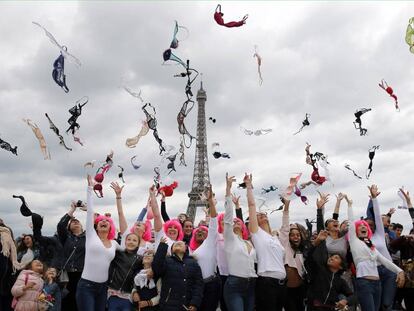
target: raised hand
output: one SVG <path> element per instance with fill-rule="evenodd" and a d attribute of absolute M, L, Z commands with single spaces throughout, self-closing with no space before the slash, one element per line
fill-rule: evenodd
<path fill-rule="evenodd" d="M 345 198 L 345 194 L 344 194 L 340 192 L 341 193 L 339 193 L 336 195 L 337 201 L 341 201 Z"/>
<path fill-rule="evenodd" d="M 245 175 L 243 179 L 244 184 L 245 182 L 246 188 L 248 187 L 252 188 L 252 174 L 248 175 L 246 172 Z"/>
<path fill-rule="evenodd" d="M 390 211 L 389 209 L 388 214 L 393 215 L 395 213 L 396 209 L 394 208 L 390 208 Z"/>
<path fill-rule="evenodd" d="M 378 189 L 377 185 L 373 184 L 375 185 L 369 186 L 368 187 L 368 188 L 370 192 L 369 198 L 373 199 L 377 198 L 380 194 L 381 192 L 378 191 Z"/>
<path fill-rule="evenodd" d="M 227 172 L 226 174 L 226 196 L 230 196 L 231 192 L 231 188 L 233 183 L 234 182 L 236 181 L 235 176 L 230 176 L 230 178 Z"/>
<path fill-rule="evenodd" d="M 410 196 L 409 191 L 403 191 L 405 190 L 401 188 L 399 189 L 402 194 L 404 197 L 406 201 L 409 208 L 413 207 L 412 206 L 412 204 Z"/>
<path fill-rule="evenodd" d="M 345 196 L 345 200 L 346 200 L 349 207 L 352 206 L 353 202 L 346 194 Z"/>
<path fill-rule="evenodd" d="M 236 196 L 234 193 L 230 196 L 232 196 L 232 201 L 234 205 L 235 205 L 237 209 L 240 208 L 240 196 Z"/>
<path fill-rule="evenodd" d="M 316 202 L 317 207 L 318 209 L 322 209 L 329 200 L 329 194 L 325 194 L 318 191 L 319 197 Z"/>
<path fill-rule="evenodd" d="M 121 186 L 119 186 L 118 182 L 111 182 L 110 186 L 114 191 L 117 197 L 120 197 L 123 189 L 124 188 L 124 184 L 121 188 Z"/>

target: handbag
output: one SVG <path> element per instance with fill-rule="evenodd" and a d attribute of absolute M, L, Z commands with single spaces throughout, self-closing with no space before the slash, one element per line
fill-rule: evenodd
<path fill-rule="evenodd" d="M 404 272 L 405 276 L 405 281 L 404 288 L 414 288 L 414 261 L 413 259 L 409 259 L 407 260 L 402 260 L 402 262 L 401 266 Z"/>

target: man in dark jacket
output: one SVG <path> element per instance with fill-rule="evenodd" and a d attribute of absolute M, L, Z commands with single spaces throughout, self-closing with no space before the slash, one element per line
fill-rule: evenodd
<path fill-rule="evenodd" d="M 76 292 L 77 284 L 81 276 L 84 266 L 86 236 L 81 224 L 73 215 L 77 207 L 76 203 L 72 202 L 70 210 L 61 219 L 57 226 L 58 237 L 63 247 L 63 264 L 61 268 L 66 273 L 68 278 L 66 288 L 68 290 L 68 294 L 62 299 L 62 311 L 77 311 L 76 298 Z"/>
<path fill-rule="evenodd" d="M 346 310 L 348 303 L 352 296 L 352 291 L 347 285 L 345 280 L 341 278 L 341 274 L 344 269 L 345 265 L 344 259 L 339 254 L 333 254 L 329 257 L 325 241 L 328 235 L 328 231 L 321 230 L 318 236 L 315 240 L 309 254 L 306 265 L 308 267 L 311 279 L 308 294 L 308 298 L 309 310 L 316 311 L 322 310 L 327 311 L 332 310 Z"/>
<path fill-rule="evenodd" d="M 186 310 L 195 311 L 200 307 L 202 300 L 203 287 L 204 287 L 201 270 L 196 260 L 191 257 L 186 255 L 186 244 L 182 241 L 175 242 L 172 246 L 171 256 L 167 257 L 168 246 L 164 237 L 158 247 L 152 266 L 154 277 L 162 277 L 162 284 L 160 298 L 160 310 L 167 311 L 171 311 Z"/>

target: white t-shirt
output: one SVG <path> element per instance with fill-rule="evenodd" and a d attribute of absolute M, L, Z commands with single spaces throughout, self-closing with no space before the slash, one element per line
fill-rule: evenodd
<path fill-rule="evenodd" d="M 231 197 L 226 197 L 225 205 L 224 228 L 224 248 L 226 255 L 228 265 L 229 275 L 245 278 L 257 277 L 254 267 L 256 256 L 256 251 L 252 244 L 248 241 L 244 240 L 233 232 L 233 210 Z M 250 244 L 250 252 L 248 252 L 248 244 Z"/>
<path fill-rule="evenodd" d="M 285 249 L 281 244 L 277 236 L 273 236 L 269 234 L 259 227 L 257 232 L 251 234 L 253 244 L 256 250 L 258 262 L 258 276 L 270 277 L 278 279 L 286 279 L 286 273 L 284 265 L 284 261 Z"/>
<path fill-rule="evenodd" d="M 88 187 L 87 194 L 87 204 L 88 208 L 87 210 L 86 231 L 85 254 L 84 268 L 82 274 L 83 279 L 99 283 L 107 282 L 108 278 L 109 265 L 115 256 L 116 250 L 124 250 L 118 243 L 111 239 L 111 247 L 106 248 L 96 233 L 94 226 L 94 209 L 92 197 L 93 196 L 92 187 Z"/>
<path fill-rule="evenodd" d="M 208 231 L 208 236 L 203 242 L 192 254 L 194 258 L 196 258 L 201 269 L 202 273 L 203 279 L 213 276 L 215 272 L 217 264 L 217 250 L 216 246 L 218 234 L 217 229 L 217 217 L 215 217 L 210 219 Z"/>
<path fill-rule="evenodd" d="M 226 255 L 224 248 L 224 238 L 222 234 L 218 233 L 217 246 L 216 244 L 217 258 L 217 262 L 218 268 L 220 275 L 224 276 L 228 276 L 229 272 L 228 271 L 228 267 Z"/>

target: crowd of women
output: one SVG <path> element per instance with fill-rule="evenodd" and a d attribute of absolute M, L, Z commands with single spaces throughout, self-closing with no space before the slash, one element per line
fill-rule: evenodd
<path fill-rule="evenodd" d="M 149 190 L 148 204 L 140 212 L 135 222 L 129 227 L 122 208 L 122 187 L 115 183 L 110 184 L 115 193 L 119 224 L 116 226 L 110 214 L 97 214 L 93 198 L 94 180 L 88 175 L 87 203 L 73 202 L 68 212 L 60 219 L 55 236 L 44 236 L 42 232 L 43 218 L 28 208 L 22 196 L 22 215 L 32 218 L 33 234 L 25 234 L 15 240 L 12 229 L 0 219 L 0 310 L 32 311 L 39 310 L 98 311 L 155 310 L 250 311 L 284 310 L 289 311 L 312 310 L 357 310 L 368 311 L 391 310 L 414 310 L 414 230 L 410 228 L 410 235 L 402 235 L 403 226 L 391 223 L 392 209 L 386 214 L 380 208 L 380 193 L 376 185 L 369 187 L 369 201 L 366 216 L 355 218 L 351 196 L 340 193 L 336 196 L 336 204 L 332 217 L 326 217 L 325 207 L 330 195 L 320 193 L 316 203 L 317 227 L 314 231 L 310 222 L 305 226 L 289 221 L 289 196 L 282 199 L 284 204 L 282 226 L 277 231 L 270 226 L 267 214 L 256 210 L 251 175 L 246 174 L 243 181 L 246 187 L 248 218 L 244 219 L 238 197 L 231 194 L 235 177 L 226 175 L 225 213 L 217 214 L 215 197 L 211 185 L 203 198 L 209 202 L 206 217 L 196 226 L 184 213 L 170 219 L 167 211 L 165 193 L 152 186 Z M 407 203 L 409 214 L 414 223 L 414 211 L 409 193 L 401 189 Z M 348 218 L 340 222 L 339 213 L 341 202 L 347 203 Z M 84 227 L 75 216 L 78 209 L 86 210 L 87 218 Z"/>

